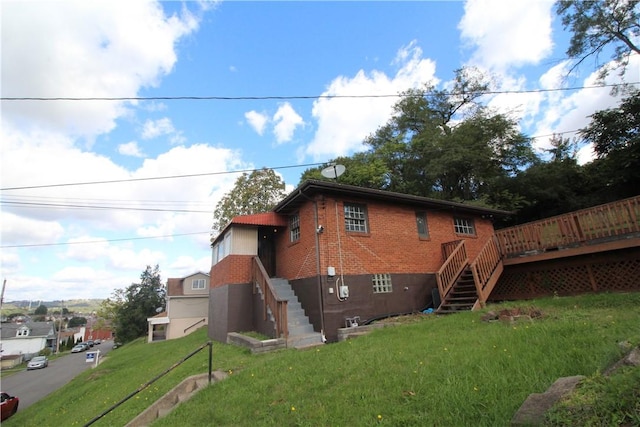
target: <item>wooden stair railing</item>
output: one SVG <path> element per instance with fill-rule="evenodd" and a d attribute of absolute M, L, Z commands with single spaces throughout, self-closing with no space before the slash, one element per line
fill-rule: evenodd
<path fill-rule="evenodd" d="M 480 252 L 471 265 L 471 269 L 476 287 L 478 299 L 472 310 L 484 307 L 485 303 L 503 271 L 502 256 L 495 234 L 486 243 L 483 247 Z"/>
<path fill-rule="evenodd" d="M 445 302 L 445 298 L 453 286 L 460 275 L 468 265 L 468 258 L 466 252 L 464 240 L 460 240 L 450 252 L 450 254 L 436 274 L 436 279 L 441 301 Z"/>
<path fill-rule="evenodd" d="M 259 287 L 262 293 L 264 300 L 264 311 L 263 309 L 264 320 L 266 320 L 268 315 L 268 310 L 271 310 L 275 323 L 276 337 L 283 338 L 288 338 L 287 300 L 280 299 L 277 295 L 266 271 L 259 258 L 257 256 L 252 258 L 252 281 L 254 284 L 253 289 L 255 294 L 256 289 L 255 284 Z"/>

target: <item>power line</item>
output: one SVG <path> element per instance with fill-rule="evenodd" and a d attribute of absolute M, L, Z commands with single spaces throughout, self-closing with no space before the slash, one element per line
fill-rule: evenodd
<path fill-rule="evenodd" d="M 105 184 L 131 182 L 183 178 L 197 177 L 241 173 L 253 172 L 259 169 L 244 169 L 240 170 L 215 172 L 195 174 L 140 178 L 135 178 L 115 180 L 97 181 L 93 181 L 70 183 L 63 183 L 31 186 L 11 187 L 0 188 L 0 191 L 6 191 L 32 189 L 73 186 Z M 312 163 L 296 165 L 279 166 L 270 168 L 274 170 L 325 165 L 326 161 L 319 163 Z M 531 139 L 541 138 L 556 135 L 561 135 L 569 133 L 574 133 L 579 131 L 579 129 L 570 131 L 556 132 L 552 134 L 532 136 Z"/>
<path fill-rule="evenodd" d="M 113 97 L 0 97 L 1 101 L 165 101 L 174 100 L 205 101 L 209 100 L 218 101 L 272 100 L 296 100 L 319 99 L 349 99 L 372 98 L 396 98 L 418 96 L 424 96 L 404 93 L 397 94 L 361 95 L 302 95 L 298 96 L 294 95 L 290 96 L 169 96 Z M 580 90 L 585 89 L 593 89 L 611 87 L 621 87 L 627 85 L 633 85 L 640 84 L 640 82 L 633 82 L 629 83 L 607 84 L 601 85 L 543 89 L 520 90 L 486 91 L 472 92 L 469 94 L 482 95 L 513 94 L 539 93 Z M 445 96 L 457 95 L 459 93 L 453 92 L 443 92 Z"/>
<path fill-rule="evenodd" d="M 123 207 L 113 206 L 89 205 L 77 205 L 58 203 L 44 203 L 26 202 L 4 201 L 0 201 L 0 205 L 9 205 L 25 207 L 43 207 L 66 208 L 96 210 L 112 210 L 135 211 L 167 212 L 190 213 L 203 213 L 212 214 L 213 209 L 206 211 L 199 210 L 177 209 L 146 208 Z"/>
<path fill-rule="evenodd" d="M 260 169 L 245 169 L 241 170 L 216 172 L 195 174 L 154 177 L 140 178 L 134 178 L 114 180 L 65 183 L 15 187 L 10 187 L 0 188 L 0 191 L 5 191 L 31 189 L 61 187 L 86 185 L 105 184 L 132 182 L 169 179 L 184 178 L 208 176 L 241 173 L 253 172 Z M 321 163 L 313 163 L 297 165 L 280 166 L 269 168 L 274 170 L 281 169 L 297 168 L 302 167 L 318 166 L 326 164 L 326 162 Z"/>
<path fill-rule="evenodd" d="M 211 234 L 208 230 L 207 232 L 200 232 L 186 233 L 167 235 L 158 236 L 140 237 L 129 238 L 113 239 L 109 239 L 89 241 L 54 243 L 31 244 L 13 245 L 4 245 L 0 246 L 0 248 L 16 248 L 35 247 L 58 246 L 74 245 L 85 244 L 92 244 L 110 242 L 132 241 L 137 240 L 144 240 L 164 238 L 185 236 L 205 234 Z"/>

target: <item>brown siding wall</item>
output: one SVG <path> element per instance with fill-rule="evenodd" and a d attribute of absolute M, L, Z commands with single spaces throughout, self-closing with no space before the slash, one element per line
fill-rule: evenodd
<path fill-rule="evenodd" d="M 209 315 L 208 336 L 211 338 L 221 342 L 226 342 L 227 333 L 233 331 L 237 332 L 254 330 L 252 322 L 253 298 L 252 289 L 250 283 L 219 286 L 210 290 L 209 301 Z"/>
<path fill-rule="evenodd" d="M 434 274 L 391 274 L 393 292 L 389 293 L 373 293 L 372 275 L 352 275 L 344 277 L 344 282 L 349 288 L 349 298 L 344 301 L 339 301 L 336 296 L 336 280 L 322 279 L 321 290 L 324 307 L 324 329 L 326 337 L 329 341 L 337 341 L 337 329 L 345 326 L 346 318 L 359 316 L 362 322 L 385 316 L 416 312 L 424 309 L 432 305 L 431 292 L 437 286 Z M 316 278 L 293 281 L 292 284 L 295 293 L 305 309 L 305 313 L 313 324 L 316 331 L 321 331 L 321 321 L 318 300 L 318 282 Z M 333 293 L 329 293 L 329 288 L 333 288 Z"/>

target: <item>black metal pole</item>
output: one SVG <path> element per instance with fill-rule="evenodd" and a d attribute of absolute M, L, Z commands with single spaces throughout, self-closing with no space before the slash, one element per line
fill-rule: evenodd
<path fill-rule="evenodd" d="M 208 372 L 209 376 L 208 377 L 208 381 L 209 385 L 211 385 L 212 379 L 212 342 L 210 341 L 208 342 L 209 350 L 209 359 Z"/>

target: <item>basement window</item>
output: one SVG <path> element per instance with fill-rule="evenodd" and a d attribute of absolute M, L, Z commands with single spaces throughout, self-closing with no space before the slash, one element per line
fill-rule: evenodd
<path fill-rule="evenodd" d="M 476 235 L 474 223 L 472 219 L 466 218 L 454 217 L 454 230 L 456 234 L 471 235 Z"/>
<path fill-rule="evenodd" d="M 368 233 L 366 206 L 358 204 L 354 204 L 344 203 L 344 215 L 345 225 L 346 231 L 354 232 Z"/>
<path fill-rule="evenodd" d="M 372 278 L 373 290 L 374 293 L 392 293 L 392 284 L 391 277 L 389 273 L 385 273 L 383 274 L 374 274 Z"/>

